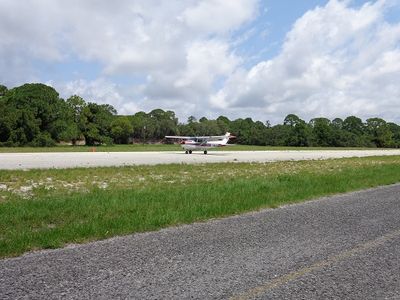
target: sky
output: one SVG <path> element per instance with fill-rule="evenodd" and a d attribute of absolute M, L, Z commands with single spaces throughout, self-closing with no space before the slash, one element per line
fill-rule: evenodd
<path fill-rule="evenodd" d="M 64 99 L 76 94 L 91 102 L 112 104 L 120 114 L 133 114 L 139 111 L 150 111 L 157 108 L 174 111 L 183 123 L 189 116 L 213 118 L 223 115 L 231 119 L 250 117 L 263 122 L 268 120 L 273 124 L 281 123 L 287 114 L 293 113 L 307 121 L 315 117 L 340 118 L 355 115 L 362 118 L 378 117 L 400 124 L 400 0 L 363 1 L 359 0 L 307 0 L 303 1 L 283 0 L 121 0 L 117 1 L 101 0 L 0 0 L 0 82 L 9 88 L 32 82 L 41 82 L 54 87 Z"/>

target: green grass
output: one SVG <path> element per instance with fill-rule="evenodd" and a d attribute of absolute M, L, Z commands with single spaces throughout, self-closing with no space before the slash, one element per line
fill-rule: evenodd
<path fill-rule="evenodd" d="M 183 149 L 177 144 L 130 144 L 128 145 L 96 146 L 97 147 L 85 146 L 66 146 L 44 147 L 0 147 L 0 153 L 24 153 L 47 152 L 90 152 L 94 151 L 99 152 L 127 152 L 150 151 L 179 151 Z M 352 150 L 370 150 L 375 148 L 356 148 L 352 147 L 347 148 L 339 147 L 298 147 L 264 146 L 238 145 L 231 145 L 229 146 L 211 150 L 214 151 L 256 151 L 279 150 Z"/>
<path fill-rule="evenodd" d="M 358 158 L 321 161 L 283 162 L 260 164 L 245 164 L 175 165 L 111 168 L 78 169 L 60 170 L 0 171 L 0 181 L 3 186 L 0 192 L 0 257 L 16 256 L 31 250 L 61 247 L 69 243 L 78 243 L 107 238 L 113 236 L 159 229 L 164 227 L 242 213 L 306 200 L 322 196 L 400 182 L 400 157 L 386 157 Z M 22 192 L 28 186 L 32 188 Z"/>
<path fill-rule="evenodd" d="M 179 145 L 173 144 L 130 144 L 128 145 L 122 145 L 100 146 L 66 146 L 44 147 L 0 147 L 0 153 L 24 153 L 47 152 L 94 152 L 92 151 L 101 152 L 127 152 L 150 151 L 174 151 L 182 149 Z"/>

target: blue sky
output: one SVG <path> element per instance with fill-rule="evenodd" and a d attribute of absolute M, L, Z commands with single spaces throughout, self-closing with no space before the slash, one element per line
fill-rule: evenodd
<path fill-rule="evenodd" d="M 92 1 L 31 0 L 25 1 L 2 0 L 0 4 L 0 82 L 11 88 L 27 82 L 41 82 L 54 86 L 64 99 L 76 93 L 89 101 L 112 104 L 121 114 L 132 114 L 141 110 L 148 111 L 157 108 L 174 110 L 182 122 L 190 115 L 214 118 L 224 114 L 230 118 L 248 117 L 279 124 L 288 113 L 294 113 L 307 120 L 322 116 L 330 118 L 356 115 L 365 119 L 376 116 L 400 123 L 400 5 L 399 0 L 351 1 L 332 0 L 328 1 L 216 0 L 160 1 L 121 0 L 115 3 L 106 0 Z"/>

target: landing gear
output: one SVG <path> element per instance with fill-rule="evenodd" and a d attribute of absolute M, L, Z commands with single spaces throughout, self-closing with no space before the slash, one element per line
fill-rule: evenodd
<path fill-rule="evenodd" d="M 186 149 L 185 154 L 188 154 L 190 152 L 187 150 Z"/>
<path fill-rule="evenodd" d="M 207 154 L 207 150 L 204 150 L 204 154 Z"/>
<path fill-rule="evenodd" d="M 189 154 L 192 154 L 192 150 L 189 150 Z"/>

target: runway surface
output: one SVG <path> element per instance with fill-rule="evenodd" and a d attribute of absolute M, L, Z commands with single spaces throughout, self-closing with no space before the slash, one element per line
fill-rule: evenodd
<path fill-rule="evenodd" d="M 306 151 L 224 151 L 210 152 L 206 155 L 200 152 L 196 152 L 192 154 L 185 154 L 181 152 L 97 152 L 93 153 L 89 152 L 70 153 L 0 153 L 0 169 L 22 169 L 45 168 L 62 168 L 85 167 L 116 166 L 139 165 L 147 165 L 181 163 L 189 164 L 202 163 L 237 162 L 265 162 L 287 160 L 299 160 L 322 159 L 349 157 L 380 156 L 381 155 L 400 155 L 400 150 L 308 150 Z"/>
<path fill-rule="evenodd" d="M 208 299 L 400 299 L 400 184 L 380 188 L 321 199 L 305 203 L 202 223 L 171 228 L 155 232 L 120 237 L 98 242 L 56 250 L 32 253 L 19 258 L 0 260 L 0 299 Z"/>

